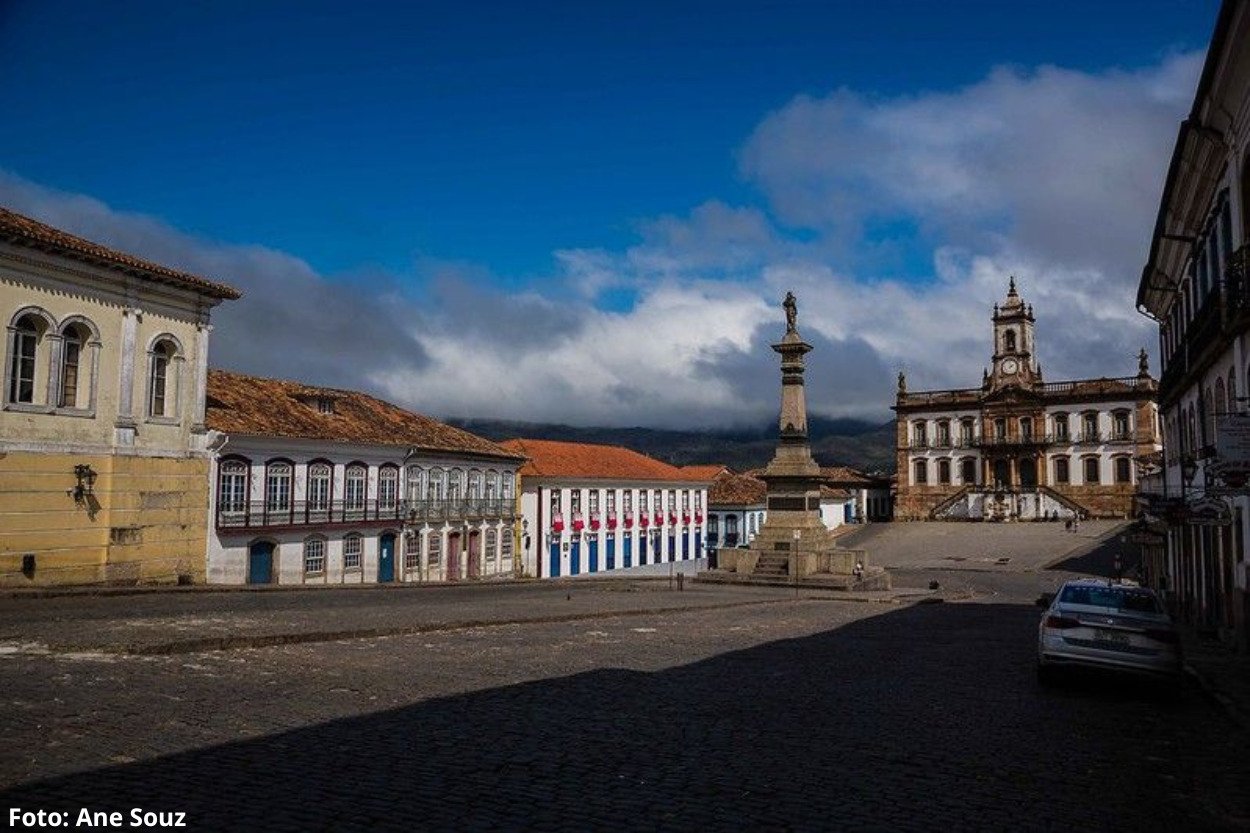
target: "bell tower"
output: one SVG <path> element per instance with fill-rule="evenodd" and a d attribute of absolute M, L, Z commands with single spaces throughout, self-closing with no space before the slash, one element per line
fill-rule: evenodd
<path fill-rule="evenodd" d="M 1002 305 L 995 304 L 993 316 L 994 347 L 992 366 L 987 381 L 990 390 L 995 391 L 1009 387 L 1031 388 L 1042 382 L 1040 367 L 1036 363 L 1034 340 L 1034 317 L 1031 305 L 1025 305 L 1017 292 L 1014 277 L 1011 276 L 1007 298 Z"/>

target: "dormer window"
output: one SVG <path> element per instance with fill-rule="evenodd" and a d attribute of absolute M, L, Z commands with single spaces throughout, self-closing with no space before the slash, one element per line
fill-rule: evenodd
<path fill-rule="evenodd" d="M 332 414 L 335 412 L 333 399 L 326 397 L 319 397 L 316 401 L 316 406 L 319 413 L 326 414 Z"/>

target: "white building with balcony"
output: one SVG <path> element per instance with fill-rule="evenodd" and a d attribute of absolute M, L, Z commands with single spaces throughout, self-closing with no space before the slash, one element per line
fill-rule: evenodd
<path fill-rule="evenodd" d="M 1181 619 L 1201 630 L 1220 634 L 1245 648 L 1250 646 L 1247 623 L 1250 618 L 1250 568 L 1244 543 L 1250 531 L 1250 497 L 1246 485 L 1250 470 L 1250 419 L 1246 394 L 1250 392 L 1250 278 L 1247 274 L 1247 244 L 1250 240 L 1250 14 L 1250 1 L 1224 0 L 1190 112 L 1182 123 L 1166 178 L 1149 254 L 1138 289 L 1138 309 L 1158 322 L 1162 369 L 1158 401 L 1163 424 L 1163 471 L 1159 491 L 1147 505 L 1148 527 L 1142 534 L 1149 582 L 1167 593 Z"/>
<path fill-rule="evenodd" d="M 501 447 L 528 459 L 521 469 L 522 556 L 525 576 L 549 578 L 608 572 L 641 565 L 693 560 L 703 556 L 706 539 L 706 511 L 710 478 L 698 473 L 691 473 L 623 447 L 544 440 L 517 439 L 500 442 Z"/>
<path fill-rule="evenodd" d="M 207 574 L 209 583 L 354 585 L 393 582 L 455 581 L 514 576 L 516 483 L 522 457 L 480 437 L 361 393 L 210 370 L 205 417 L 214 434 Z"/>

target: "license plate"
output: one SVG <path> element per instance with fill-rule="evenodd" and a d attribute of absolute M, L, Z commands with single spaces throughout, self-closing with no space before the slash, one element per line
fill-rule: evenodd
<path fill-rule="evenodd" d="M 1129 642 L 1129 638 L 1127 634 L 1115 631 L 1099 630 L 1095 632 L 1094 637 L 1096 642 L 1119 646 L 1127 645 Z"/>

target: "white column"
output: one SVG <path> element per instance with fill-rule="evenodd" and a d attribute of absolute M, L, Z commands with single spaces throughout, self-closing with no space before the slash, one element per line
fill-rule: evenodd
<path fill-rule="evenodd" d="M 128 446 L 134 444 L 136 424 L 133 407 L 137 333 L 138 323 L 142 316 L 141 310 L 133 307 L 125 307 L 123 311 L 119 369 L 118 411 L 115 423 L 115 444 Z"/>

